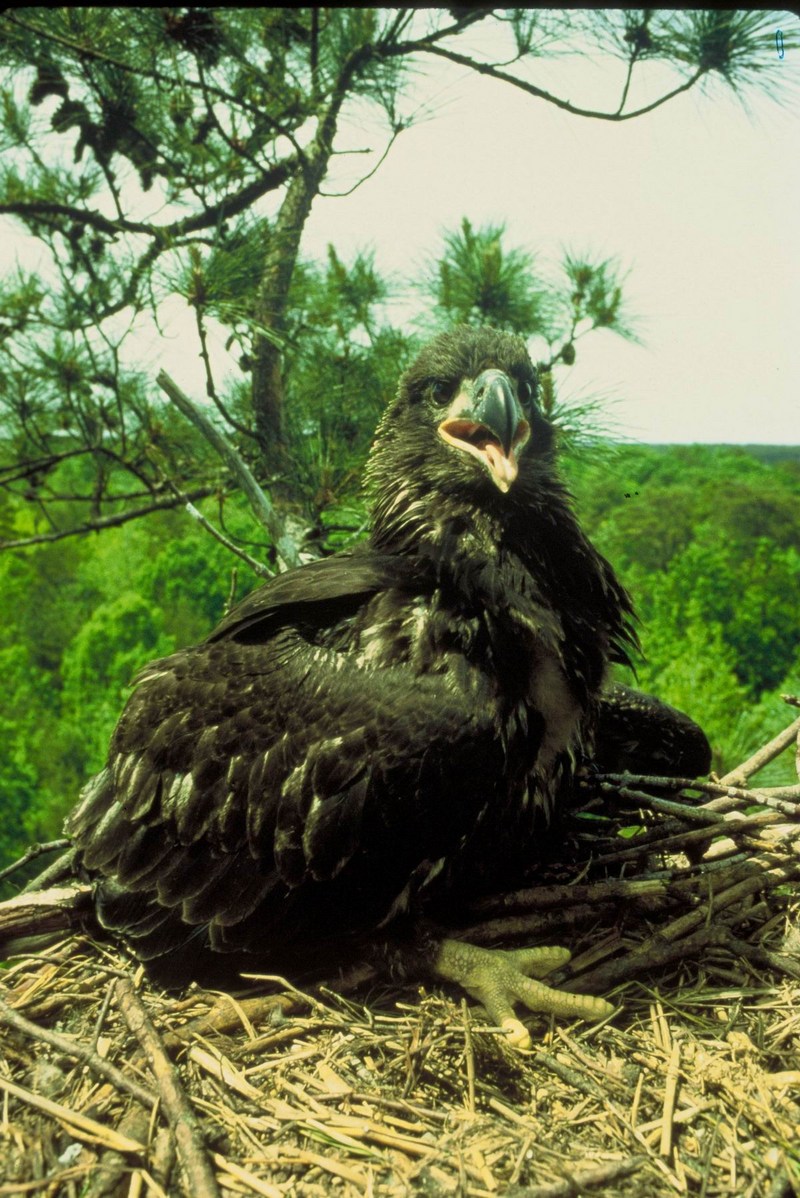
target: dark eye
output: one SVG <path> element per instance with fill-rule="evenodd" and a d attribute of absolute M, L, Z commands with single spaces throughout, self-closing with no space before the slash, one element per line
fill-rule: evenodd
<path fill-rule="evenodd" d="M 526 380 L 520 380 L 518 387 L 518 394 L 521 402 L 528 404 L 532 401 L 533 395 L 533 390 L 531 384 Z"/>
<path fill-rule="evenodd" d="M 447 382 L 440 380 L 432 380 L 430 384 L 430 394 L 435 403 L 440 404 L 445 404 L 450 399 L 451 389 Z"/>

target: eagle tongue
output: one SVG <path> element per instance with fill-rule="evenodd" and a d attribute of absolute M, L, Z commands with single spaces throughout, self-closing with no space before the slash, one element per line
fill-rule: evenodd
<path fill-rule="evenodd" d="M 513 449 L 510 449 L 507 458 L 503 452 L 502 447 L 492 441 L 487 441 L 482 448 L 482 456 L 484 456 L 495 483 L 502 492 L 506 493 L 518 475 L 518 464 Z"/>
<path fill-rule="evenodd" d="M 502 493 L 507 493 L 518 474 L 518 465 L 513 446 L 509 447 L 507 455 L 496 434 L 485 424 L 462 418 L 444 420 L 438 427 L 439 435 L 450 444 L 478 459 L 487 467 L 494 483 Z"/>

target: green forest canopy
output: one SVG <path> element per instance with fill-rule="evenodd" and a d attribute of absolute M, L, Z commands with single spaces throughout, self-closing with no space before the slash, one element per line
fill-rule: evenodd
<path fill-rule="evenodd" d="M 790 720 L 779 694 L 800 690 L 800 626 L 796 614 L 800 587 L 800 450 L 771 466 L 739 447 L 616 445 L 568 459 L 566 472 L 587 530 L 633 592 L 640 615 L 645 661 L 639 665 L 639 684 L 692 713 L 705 726 L 713 745 L 717 771 L 729 769 Z M 181 512 L 169 511 L 88 538 L 74 538 L 0 556 L 0 584 L 8 613 L 0 634 L 0 734 L 6 750 L 0 768 L 3 817 L 0 858 L 10 860 L 34 840 L 55 837 L 83 782 L 102 765 L 108 742 L 134 673 L 147 661 L 201 638 L 222 614 L 230 593 L 235 558 Z M 353 536 L 364 516 L 356 492 L 323 512 L 318 532 L 327 551 Z M 226 528 L 252 536 L 250 516 L 237 501 L 227 501 Z M 788 755 L 769 769 L 772 783 L 795 780 Z M 259 581 L 242 568 L 236 585 L 238 598 Z M 214 500 L 204 501 L 209 515 L 216 515 Z"/>

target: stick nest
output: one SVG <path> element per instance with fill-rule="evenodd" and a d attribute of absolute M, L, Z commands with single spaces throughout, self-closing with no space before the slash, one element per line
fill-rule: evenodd
<path fill-rule="evenodd" d="M 483 902 L 457 934 L 481 944 L 568 943 L 575 956 L 554 984 L 611 997 L 620 1010 L 602 1025 L 565 1025 L 531 1015 L 535 1048 L 521 1053 L 460 996 L 425 987 L 339 979 L 305 994 L 280 978 L 260 978 L 235 996 L 192 988 L 178 997 L 158 991 L 122 952 L 75 934 L 35 955 L 11 958 L 0 986 L 0 1195 L 210 1197 L 255 1194 L 275 1198 L 372 1195 L 564 1198 L 583 1193 L 614 1195 L 789 1195 L 800 1190 L 800 966 L 795 883 L 800 869 L 800 786 L 751 790 L 747 779 L 798 737 L 800 720 L 726 778 L 710 782 L 619 776 L 587 777 L 568 831 L 574 860 L 548 866 L 540 886 Z"/>

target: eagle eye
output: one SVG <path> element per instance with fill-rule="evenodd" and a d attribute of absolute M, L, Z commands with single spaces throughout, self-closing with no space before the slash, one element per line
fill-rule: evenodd
<path fill-rule="evenodd" d="M 529 381 L 522 379 L 518 385 L 518 394 L 521 401 L 526 404 L 530 404 L 533 397 L 533 389 Z"/>
<path fill-rule="evenodd" d="M 451 389 L 448 383 L 442 380 L 432 380 L 429 385 L 430 394 L 435 403 L 440 404 L 444 404 L 448 402 L 451 393 Z"/>

